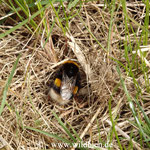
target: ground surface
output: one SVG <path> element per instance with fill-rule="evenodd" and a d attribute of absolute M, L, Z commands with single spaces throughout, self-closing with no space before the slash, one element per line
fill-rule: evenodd
<path fill-rule="evenodd" d="M 140 1 L 131 1 L 126 2 L 128 15 L 137 22 L 132 21 L 128 25 L 130 39 L 126 39 L 126 30 L 122 6 L 117 2 L 112 26 L 110 31 L 111 18 L 110 9 L 105 6 L 104 2 L 96 1 L 84 3 L 81 8 L 78 15 L 69 20 L 68 26 L 70 30 L 64 34 L 59 24 L 59 20 L 55 18 L 55 24 L 44 48 L 43 46 L 47 36 L 44 30 L 40 19 L 36 18 L 36 22 L 38 22 L 39 28 L 42 28 L 42 32 L 34 33 L 30 33 L 26 26 L 21 27 L 10 34 L 4 37 L 0 41 L 0 93 L 2 97 L 5 85 L 18 55 L 21 54 L 21 56 L 7 94 L 6 104 L 0 117 L 0 145 L 7 145 L 6 149 L 55 149 L 51 143 L 64 143 L 57 139 L 27 128 L 30 127 L 53 134 L 57 134 L 59 136 L 69 140 L 71 139 L 62 126 L 58 121 L 52 112 L 55 112 L 70 131 L 72 136 L 77 137 L 72 128 L 76 131 L 77 135 L 82 139 L 84 143 L 88 142 L 93 143 L 101 143 L 103 148 L 107 149 L 106 144 L 110 141 L 108 145 L 115 149 L 121 149 L 115 135 L 110 117 L 109 103 L 111 100 L 111 107 L 112 117 L 115 121 L 116 127 L 116 131 L 120 140 L 121 145 L 127 149 L 140 149 L 147 148 L 144 142 L 140 143 L 140 135 L 136 126 L 134 126 L 134 119 L 133 114 L 129 106 L 129 102 L 120 82 L 120 77 L 116 68 L 118 61 L 127 67 L 127 61 L 132 61 L 133 58 L 130 52 L 130 43 L 132 43 L 132 51 L 137 50 L 137 41 L 141 34 L 141 29 L 139 24 L 144 24 L 145 5 Z M 53 74 L 62 62 L 68 59 L 74 59 L 80 65 L 82 89 L 74 99 L 67 105 L 61 106 L 48 99 L 47 92 L 49 83 L 53 77 Z M 147 115 L 150 113 L 150 108 L 149 95 L 145 88 L 144 74 L 135 67 L 133 70 L 136 80 L 139 84 L 142 90 L 142 94 L 139 98 L 140 103 Z M 136 97 L 137 91 L 133 79 L 125 69 L 120 64 L 121 75 L 129 92 L 132 97 Z M 50 5 L 45 12 L 45 17 L 50 31 L 55 14 Z M 0 25 L 1 30 L 0 32 L 4 33 L 18 23 L 8 18 Z M 0 4 L 4 6 L 1 12 L 1 17 L 6 15 L 8 8 L 5 4 Z M 128 56 L 129 60 L 126 59 L 125 46 L 125 41 L 129 41 L 127 43 L 129 50 Z M 134 56 L 135 64 L 141 63 L 140 56 Z M 63 19 L 64 13 L 61 7 L 59 14 Z M 60 148 L 57 144 L 57 149 L 68 149 L 63 146 Z M 13 15 L 14 20 L 19 20 L 17 16 Z M 55 3 L 56 9 L 59 4 Z M 62 20 L 62 25 L 65 26 L 65 24 Z M 132 29 L 135 31 L 133 35 Z M 143 120 L 143 115 L 140 119 Z M 64 6 L 67 6 L 67 2 Z"/>

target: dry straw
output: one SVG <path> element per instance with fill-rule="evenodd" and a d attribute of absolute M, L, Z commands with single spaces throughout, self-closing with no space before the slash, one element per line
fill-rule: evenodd
<path fill-rule="evenodd" d="M 121 144 L 128 147 L 130 141 L 132 141 L 134 149 L 141 149 L 140 145 L 134 139 L 130 139 L 130 131 L 139 139 L 138 129 L 129 122 L 128 119 L 134 120 L 128 105 L 127 99 L 121 86 L 118 87 L 120 79 L 116 70 L 116 64 L 111 58 L 108 65 L 106 59 L 107 53 L 102 49 L 101 45 L 105 48 L 107 47 L 110 18 L 110 14 L 108 9 L 104 8 L 105 4 L 94 1 L 85 4 L 81 9 L 79 13 L 80 17 L 77 15 L 69 20 L 69 30 L 65 35 L 62 31 L 57 21 L 54 27 L 45 46 L 44 46 L 47 36 L 40 21 L 38 28 L 42 28 L 43 34 L 30 34 L 26 28 L 22 27 L 9 35 L 0 40 L 0 92 L 2 93 L 5 84 L 18 54 L 22 54 L 10 87 L 9 88 L 7 98 L 7 105 L 4 109 L 0 118 L 0 142 L 9 147 L 8 149 L 45 149 L 47 148 L 52 149 L 51 142 L 61 142 L 52 138 L 45 136 L 34 131 L 30 131 L 21 127 L 24 126 L 28 126 L 62 136 L 69 139 L 69 137 L 53 115 L 51 111 L 54 111 L 69 129 L 75 138 L 75 133 L 70 129 L 71 125 L 78 135 L 84 142 L 89 141 L 92 143 L 99 143 L 100 136 L 103 142 L 107 141 L 112 127 L 108 107 L 110 98 L 112 98 L 111 103 L 112 115 L 117 124 L 115 128 L 120 139 Z M 53 79 L 53 74 L 62 63 L 70 58 L 78 62 L 88 78 L 81 74 L 81 82 L 86 91 L 83 95 L 77 95 L 68 105 L 60 106 L 47 98 L 46 92 L 49 88 L 49 82 Z M 125 35 L 124 16 L 122 16 L 122 9 L 120 8 L 115 13 L 113 30 L 112 31 L 113 38 L 110 43 L 113 50 L 109 52 L 109 57 L 119 60 L 124 66 L 126 61 L 122 52 L 124 51 L 123 42 Z M 136 17 L 136 21 L 140 20 L 142 21 L 139 14 L 143 14 L 144 7 L 142 1 L 141 3 L 136 1 L 136 2 L 127 3 L 127 8 L 128 12 L 132 18 Z M 125 82 L 130 93 L 134 96 L 136 92 L 134 87 L 133 80 L 129 80 L 123 68 L 121 68 L 122 76 L 126 79 Z M 48 31 L 50 31 L 50 23 L 56 19 L 53 10 L 47 11 L 45 18 L 48 25 Z M 1 32 L 4 32 L 14 26 L 7 20 L 6 24 L 0 25 Z M 149 94 L 145 92 L 145 100 L 147 96 L 147 101 L 145 104 L 141 101 L 140 101 L 147 113 L 149 113 L 150 107 L 148 100 Z M 119 149 L 115 136 L 112 136 L 113 149 Z M 131 38 L 132 43 L 135 43 L 134 36 L 131 32 L 130 38 Z M 96 41 L 86 28 L 85 23 L 89 30 L 99 42 Z M 142 58 L 149 67 L 148 58 Z M 60 8 L 61 16 L 63 19 L 63 10 Z M 137 52 L 140 58 L 142 57 L 140 51 Z M 142 33 L 140 27 L 138 34 Z M 113 93 L 115 87 L 119 88 Z M 83 20 L 85 24 L 82 23 L 80 16 Z M 138 28 L 137 24 L 133 27 Z M 84 80 L 87 84 L 83 84 Z M 146 50 L 141 48 L 141 51 Z"/>

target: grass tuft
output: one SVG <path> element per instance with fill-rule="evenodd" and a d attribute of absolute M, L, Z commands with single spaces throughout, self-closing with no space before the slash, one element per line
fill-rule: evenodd
<path fill-rule="evenodd" d="M 71 1 L 65 0 L 46 0 L 42 1 L 24 0 L 2 0 L 0 3 L 1 7 L 0 12 L 0 93 L 0 123 L 0 145 L 3 149 L 7 145 L 8 149 L 76 149 L 84 149 L 150 149 L 150 118 L 149 120 L 150 110 L 149 100 L 150 94 L 149 77 L 150 57 L 149 52 L 150 48 L 149 27 L 149 0 L 139 1 L 134 0 L 129 2 L 124 0 L 119 1 L 111 0 L 98 1 L 90 0 L 83 1 L 75 0 Z M 49 99 L 47 93 L 53 80 L 55 73 L 61 64 L 67 59 L 73 59 L 79 64 L 81 76 L 81 88 L 79 92 L 69 104 L 61 106 Z"/>

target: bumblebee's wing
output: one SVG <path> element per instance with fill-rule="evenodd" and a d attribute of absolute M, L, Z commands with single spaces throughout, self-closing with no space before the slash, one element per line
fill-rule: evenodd
<path fill-rule="evenodd" d="M 62 99 L 67 100 L 71 99 L 73 95 L 73 90 L 75 86 L 76 81 L 76 77 L 73 77 L 69 78 L 63 71 L 62 81 L 60 91 L 60 93 L 62 97 Z"/>

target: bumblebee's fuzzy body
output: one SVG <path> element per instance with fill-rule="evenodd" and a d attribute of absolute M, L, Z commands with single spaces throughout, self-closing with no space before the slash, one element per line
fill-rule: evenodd
<path fill-rule="evenodd" d="M 77 63 L 73 61 L 69 60 L 62 64 L 59 69 L 56 73 L 54 80 L 51 85 L 49 92 L 49 96 L 55 101 L 58 103 L 63 105 L 68 103 L 74 96 L 78 92 L 80 85 L 80 80 L 79 67 Z"/>

